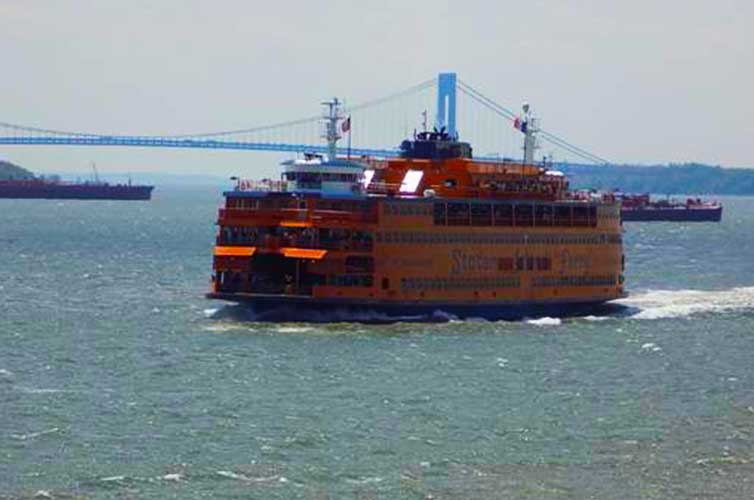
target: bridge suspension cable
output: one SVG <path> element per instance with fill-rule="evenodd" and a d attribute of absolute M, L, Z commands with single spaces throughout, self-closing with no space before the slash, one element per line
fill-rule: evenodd
<path fill-rule="evenodd" d="M 80 145 L 226 149 L 291 152 L 324 152 L 321 114 L 249 128 L 189 134 L 153 135 L 123 135 L 65 131 L 0 122 L 0 145 Z M 344 107 L 345 116 L 350 117 L 347 149 L 342 140 L 337 151 L 341 154 L 349 152 L 355 155 L 390 156 L 397 154 L 399 142 L 421 126 L 429 126 L 427 112 L 441 103 L 431 90 L 440 91 L 438 80 L 428 79 L 399 92 L 353 105 Z M 485 159 L 496 159 L 510 155 L 518 147 L 519 137 L 507 123 L 516 120 L 516 113 L 487 97 L 466 82 L 452 77 L 453 84 L 462 97 L 464 135 L 484 154 L 475 156 Z M 539 136 L 549 143 L 577 157 L 593 163 L 608 163 L 608 161 L 547 131 L 539 131 Z M 455 112 L 455 90 L 450 104 Z"/>
<path fill-rule="evenodd" d="M 458 83 L 460 91 L 494 112 L 512 122 L 519 116 L 511 110 L 497 103 L 461 80 Z M 551 133 L 544 130 L 540 130 L 539 134 L 543 139 L 560 148 L 565 150 L 578 157 L 593 163 L 604 164 L 610 163 L 609 161 L 572 144 L 561 138 Z"/>

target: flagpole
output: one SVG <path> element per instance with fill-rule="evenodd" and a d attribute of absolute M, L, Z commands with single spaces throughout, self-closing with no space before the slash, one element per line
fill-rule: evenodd
<path fill-rule="evenodd" d="M 351 117 L 349 114 L 348 121 L 349 121 L 348 140 L 347 159 L 350 160 L 351 156 L 351 138 L 352 132 L 351 128 L 352 126 L 351 121 Z"/>

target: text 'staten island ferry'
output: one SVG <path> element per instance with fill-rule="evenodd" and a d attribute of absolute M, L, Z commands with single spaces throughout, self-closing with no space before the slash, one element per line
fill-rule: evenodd
<path fill-rule="evenodd" d="M 314 319 L 323 311 L 375 312 L 398 316 L 431 315 L 439 310 L 460 317 L 500 319 L 589 313 L 605 302 L 624 296 L 622 229 L 619 202 L 611 195 L 570 193 L 564 175 L 532 162 L 536 127 L 531 119 L 525 138 L 525 162 L 473 160 L 471 146 L 442 131 L 422 132 L 402 143 L 400 157 L 381 160 L 362 158 L 355 160 L 335 157 L 339 115 L 336 100 L 329 104 L 327 130 L 329 157 L 313 155 L 283 163 L 282 181 L 239 182 L 234 190 L 225 193 L 225 206 L 219 210 L 219 231 L 214 252 L 211 298 L 249 304 L 261 319 Z"/>

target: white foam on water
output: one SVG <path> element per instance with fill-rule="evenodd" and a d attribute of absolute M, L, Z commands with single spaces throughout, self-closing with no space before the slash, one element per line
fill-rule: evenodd
<path fill-rule="evenodd" d="M 225 323 L 219 323 L 203 326 L 202 329 L 209 332 L 219 333 L 223 333 L 231 331 L 236 331 L 244 329 L 241 325 L 237 324 Z"/>
<path fill-rule="evenodd" d="M 679 318 L 702 313 L 720 313 L 741 310 L 754 309 L 754 287 L 738 287 L 725 290 L 693 290 L 689 289 L 675 290 L 650 290 L 616 301 L 617 304 L 636 309 L 637 313 L 629 315 L 635 319 L 656 319 Z"/>
<path fill-rule="evenodd" d="M 218 309 L 219 308 L 209 308 L 203 310 L 203 313 L 206 318 L 211 318 L 217 313 Z"/>
<path fill-rule="evenodd" d="M 650 342 L 651 343 L 646 343 L 642 344 L 641 349 L 643 351 L 653 352 L 657 352 L 662 350 L 662 348 L 655 344 Z"/>
<path fill-rule="evenodd" d="M 235 473 L 231 471 L 219 470 L 221 471 L 216 471 L 217 475 L 231 479 L 243 481 L 249 483 L 259 483 L 277 481 L 275 482 L 285 483 L 289 480 L 283 476 L 277 475 L 258 477 L 252 477 L 242 474 Z"/>
<path fill-rule="evenodd" d="M 13 375 L 14 374 L 10 371 L 6 369 L 0 369 L 0 377 L 12 377 Z"/>
<path fill-rule="evenodd" d="M 23 441 L 50 434 L 57 433 L 60 429 L 58 427 L 46 430 L 27 434 L 14 434 L 10 436 L 16 439 Z"/>
<path fill-rule="evenodd" d="M 595 322 L 608 320 L 611 319 L 609 316 L 598 316 L 590 315 L 580 318 L 582 320 Z"/>
<path fill-rule="evenodd" d="M 101 478 L 100 481 L 105 482 L 119 482 L 125 480 L 125 476 L 113 476 L 109 477 Z"/>
<path fill-rule="evenodd" d="M 366 484 L 379 483 L 385 479 L 383 477 L 375 476 L 373 477 L 361 477 L 357 479 L 346 479 L 346 481 L 352 484 L 357 484 L 362 485 Z"/>
<path fill-rule="evenodd" d="M 36 388 L 30 388 L 26 387 L 16 386 L 16 389 L 20 391 L 27 394 L 51 394 L 69 392 L 73 391 L 69 391 L 60 389 Z"/>
<path fill-rule="evenodd" d="M 313 327 L 295 326 L 284 326 L 276 329 L 277 333 L 304 333 L 313 331 L 314 329 Z"/>
<path fill-rule="evenodd" d="M 531 319 L 527 320 L 526 323 L 537 326 L 557 326 L 562 324 L 561 318 L 545 317 L 541 317 L 543 318 Z"/>

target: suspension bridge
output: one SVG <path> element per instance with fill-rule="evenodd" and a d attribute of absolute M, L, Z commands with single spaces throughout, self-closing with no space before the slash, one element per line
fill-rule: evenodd
<path fill-rule="evenodd" d="M 513 125 L 520 115 L 492 99 L 458 78 L 455 73 L 440 73 L 436 79 L 427 80 L 397 93 L 344 108 L 344 116 L 350 117 L 349 147 L 344 146 L 345 141 L 340 141 L 338 153 L 356 156 L 389 157 L 398 155 L 398 144 L 424 126 L 445 127 L 450 134 L 459 134 L 463 140 L 473 144 L 476 158 L 485 159 L 520 158 L 522 135 Z M 158 148 L 187 148 L 305 153 L 326 153 L 327 147 L 322 140 L 322 116 L 314 115 L 298 119 L 244 129 L 180 135 L 117 135 L 55 130 L 32 126 L 0 122 L 0 145 L 105 146 Z M 567 158 L 569 163 L 606 164 L 607 160 L 580 147 L 556 134 L 540 129 L 537 135 L 541 147 L 553 152 L 558 151 L 557 158 Z M 428 124 L 428 110 L 435 108 L 434 119 Z"/>

